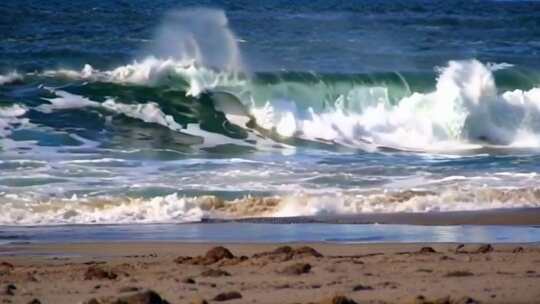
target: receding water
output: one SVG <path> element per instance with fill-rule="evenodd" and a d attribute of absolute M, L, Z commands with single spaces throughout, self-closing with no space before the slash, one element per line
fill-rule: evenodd
<path fill-rule="evenodd" d="M 540 242 L 540 227 L 512 226 L 425 226 L 403 225 L 382 225 L 312 224 L 277 224 L 218 223 L 214 224 L 172 224 L 121 225 L 69 226 L 33 227 L 0 227 L 0 243 L 58 243 L 81 242 L 120 241 L 162 241 L 195 242 L 231 242 L 254 243 L 277 242 L 321 242 L 344 243 L 378 243 L 395 242 L 408 243 L 421 242 L 524 243 Z"/>

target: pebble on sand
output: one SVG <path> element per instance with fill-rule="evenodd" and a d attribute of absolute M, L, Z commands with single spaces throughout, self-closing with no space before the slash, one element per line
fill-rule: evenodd
<path fill-rule="evenodd" d="M 214 264 L 223 260 L 232 260 L 236 258 L 231 252 L 231 251 L 226 248 L 222 246 L 218 246 L 212 248 L 206 252 L 204 256 L 193 257 L 195 258 L 189 257 L 181 256 L 175 259 L 175 262 L 181 264 L 187 263 L 195 265 L 209 265 Z M 239 262 L 244 259 L 238 258 Z"/>
<path fill-rule="evenodd" d="M 520 246 L 519 246 L 515 248 L 514 248 L 512 252 L 515 253 L 520 253 L 524 252 L 524 248 Z"/>
<path fill-rule="evenodd" d="M 362 291 L 373 290 L 373 288 L 372 287 L 367 285 L 358 284 L 354 286 L 353 287 L 353 291 Z"/>
<path fill-rule="evenodd" d="M 152 290 L 146 290 L 129 295 L 123 296 L 116 299 L 112 304 L 169 304 L 169 302 L 165 300 L 156 292 Z"/>
<path fill-rule="evenodd" d="M 493 251 L 495 249 L 489 244 L 485 244 L 478 247 L 475 252 L 478 253 L 488 253 Z"/>
<path fill-rule="evenodd" d="M 6 262 L 0 262 L 0 275 L 3 275 L 8 274 L 12 271 L 14 270 L 14 265 L 10 263 Z"/>
<path fill-rule="evenodd" d="M 84 279 L 86 280 L 103 279 L 115 280 L 118 276 L 116 273 L 109 269 L 106 269 L 100 266 L 90 266 L 87 270 L 84 275 Z"/>
<path fill-rule="evenodd" d="M 415 304 L 477 304 L 481 303 L 472 298 L 466 296 L 461 298 L 455 299 L 454 299 L 449 296 L 439 298 L 435 299 L 428 299 L 422 295 L 418 295 L 412 303 Z"/>
<path fill-rule="evenodd" d="M 204 258 L 209 262 L 213 262 L 214 263 L 219 261 L 223 259 L 230 259 L 234 258 L 234 256 L 231 252 L 231 251 L 226 248 L 222 246 L 218 246 L 211 249 L 206 253 Z"/>
<path fill-rule="evenodd" d="M 280 272 L 280 273 L 288 275 L 298 275 L 305 274 L 310 272 L 312 267 L 310 264 L 306 263 L 294 263 L 296 264 L 289 265 L 283 268 Z"/>
<path fill-rule="evenodd" d="M 324 299 L 319 302 L 319 304 L 357 304 L 357 302 L 351 299 L 341 295 L 337 295 L 330 298 Z"/>
<path fill-rule="evenodd" d="M 204 277 L 217 277 L 230 276 L 232 275 L 228 272 L 220 269 L 209 269 L 207 270 L 202 272 L 200 275 Z"/>
<path fill-rule="evenodd" d="M 474 274 L 472 272 L 468 271 L 456 270 L 458 271 L 451 271 L 446 274 L 445 277 L 463 277 L 474 276 Z"/>
<path fill-rule="evenodd" d="M 311 257 L 320 258 L 324 256 L 319 252 L 313 248 L 308 246 L 304 246 L 296 248 L 293 248 L 289 246 L 281 246 L 271 251 L 263 252 L 254 254 L 252 257 L 256 259 L 261 258 L 267 258 L 271 260 L 275 260 L 286 261 L 296 258 L 300 258 Z"/>
<path fill-rule="evenodd" d="M 140 288 L 135 286 L 126 286 L 119 288 L 119 290 L 118 291 L 122 293 L 132 292 L 136 292 L 140 290 Z"/>
<path fill-rule="evenodd" d="M 417 252 L 421 254 L 437 253 L 438 252 L 431 247 L 423 247 Z"/>
<path fill-rule="evenodd" d="M 215 296 L 213 300 L 219 302 L 242 298 L 242 294 L 236 291 L 231 291 L 229 292 L 224 292 L 219 294 Z"/>
<path fill-rule="evenodd" d="M 192 278 L 191 278 L 187 277 L 189 278 L 184 278 L 181 282 L 185 284 L 194 284 L 197 282 Z"/>
<path fill-rule="evenodd" d="M 8 262 L 2 261 L 4 262 L 0 262 L 0 269 L 4 269 L 3 268 L 7 269 L 12 270 L 14 269 L 14 265 Z"/>
<path fill-rule="evenodd" d="M 17 289 L 16 285 L 12 284 L 8 284 L 5 288 L 4 293 L 5 295 L 14 296 Z"/>

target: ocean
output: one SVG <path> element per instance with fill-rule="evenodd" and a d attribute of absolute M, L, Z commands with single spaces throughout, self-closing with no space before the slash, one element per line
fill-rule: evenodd
<path fill-rule="evenodd" d="M 174 224 L 223 219 L 381 213 L 464 211 L 540 207 L 540 1 L 487 1 L 368 0 L 348 1 L 257 1 L 85 0 L 2 0 L 0 4 L 0 225 L 13 227 L 102 224 Z"/>

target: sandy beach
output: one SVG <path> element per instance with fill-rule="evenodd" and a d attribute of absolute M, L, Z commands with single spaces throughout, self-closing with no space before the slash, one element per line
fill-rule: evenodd
<path fill-rule="evenodd" d="M 377 244 L 331 244 L 325 243 L 295 244 L 206 244 L 167 242 L 118 242 L 112 243 L 24 244 L 3 245 L 0 249 L 0 303 L 203 303 L 207 302 L 246 303 L 540 303 L 540 246 L 531 244 Z"/>

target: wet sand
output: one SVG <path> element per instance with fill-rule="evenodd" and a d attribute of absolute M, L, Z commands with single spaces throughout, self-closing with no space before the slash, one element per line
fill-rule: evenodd
<path fill-rule="evenodd" d="M 414 213 L 365 213 L 345 215 L 326 215 L 310 216 L 270 218 L 272 217 L 236 219 L 232 221 L 239 222 L 268 223 L 276 223 L 280 224 L 289 223 L 324 223 L 331 224 L 335 223 L 346 224 L 389 224 L 412 225 L 440 226 L 463 225 L 540 225 L 540 208 L 513 208 L 509 209 L 495 209 L 472 211 L 461 211 Z M 222 221 L 224 220 L 208 220 L 209 222 Z"/>
<path fill-rule="evenodd" d="M 164 242 L 116 242 L 112 243 L 24 244 L 0 246 L 0 303 L 40 303 L 163 303 L 159 299 L 174 303 L 220 303 L 432 303 L 519 303 L 540 303 L 540 244 L 494 244 L 490 246 L 479 244 L 466 244 L 463 248 L 457 244 L 336 244 L 320 243 L 302 244 L 207 244 Z M 341 295 L 355 302 L 339 302 L 335 295 Z M 208 251 L 219 245 L 227 248 Z M 156 293 L 144 293 L 149 289 Z"/>

